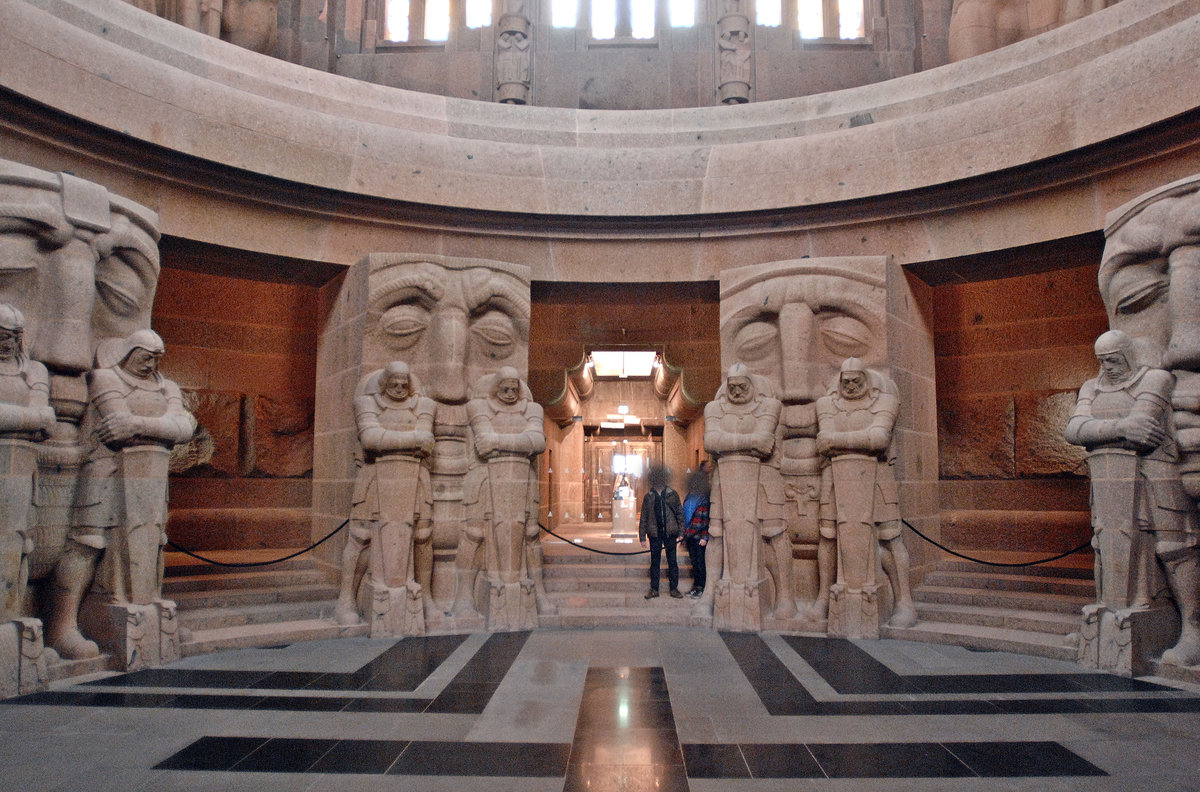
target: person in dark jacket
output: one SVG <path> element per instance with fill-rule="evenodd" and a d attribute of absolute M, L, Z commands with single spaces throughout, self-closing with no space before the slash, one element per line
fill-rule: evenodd
<path fill-rule="evenodd" d="M 661 554 L 665 549 L 668 568 L 669 593 L 674 599 L 684 596 L 678 590 L 679 569 L 676 554 L 676 546 L 682 533 L 684 522 L 682 506 L 678 493 L 668 485 L 669 473 L 666 467 L 652 466 L 647 473 L 650 490 L 643 498 L 639 523 L 639 541 L 644 548 L 649 542 L 650 554 L 650 588 L 644 598 L 649 599 L 659 596 Z"/>
<path fill-rule="evenodd" d="M 704 462 L 698 470 L 688 480 L 688 493 L 683 503 L 683 511 L 685 523 L 684 537 L 691 561 L 693 580 L 692 589 L 685 595 L 696 600 L 703 594 L 706 583 L 705 549 L 710 537 L 708 532 L 709 518 L 709 499 L 710 485 L 707 467 L 708 463 Z"/>

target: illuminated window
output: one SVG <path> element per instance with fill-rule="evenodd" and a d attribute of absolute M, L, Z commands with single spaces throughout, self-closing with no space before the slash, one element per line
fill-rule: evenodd
<path fill-rule="evenodd" d="M 656 0 L 591 0 L 590 5 L 591 9 L 590 28 L 592 38 L 599 40 L 630 37 L 640 39 L 654 39 L 656 31 Z"/>
<path fill-rule="evenodd" d="M 492 4 L 491 0 L 467 0 L 465 9 L 466 13 L 466 26 L 473 29 L 490 26 L 492 21 Z"/>
<path fill-rule="evenodd" d="M 652 39 L 655 34 L 655 3 L 650 0 L 643 0 L 639 2 L 632 2 L 630 12 L 631 34 L 636 39 Z"/>
<path fill-rule="evenodd" d="M 552 22 L 552 26 L 556 28 L 572 28 L 577 26 L 577 6 L 578 0 L 552 0 L 551 14 Z"/>
<path fill-rule="evenodd" d="M 758 26 L 779 27 L 782 23 L 782 4 L 781 0 L 759 0 L 756 4 L 756 19 Z"/>
<path fill-rule="evenodd" d="M 387 0 L 384 23 L 384 39 L 393 42 L 407 42 L 415 40 L 434 41 L 445 41 L 449 39 L 450 23 L 450 0 Z M 487 11 L 490 18 L 490 6 Z"/>
<path fill-rule="evenodd" d="M 591 34 L 594 39 L 610 39 L 616 36 L 616 0 L 592 0 L 591 7 Z"/>
<path fill-rule="evenodd" d="M 695 25 L 696 0 L 670 0 L 669 7 L 669 13 L 670 25 L 673 27 L 691 27 Z"/>
<path fill-rule="evenodd" d="M 797 28 L 802 38 L 829 38 L 852 39 L 865 37 L 863 0 L 838 0 L 828 5 L 822 0 L 798 0 L 797 13 Z M 832 18 L 826 18 L 826 9 L 832 12 Z"/>

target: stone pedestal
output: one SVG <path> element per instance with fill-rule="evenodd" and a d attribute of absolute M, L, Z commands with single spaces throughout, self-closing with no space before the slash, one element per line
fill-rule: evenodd
<path fill-rule="evenodd" d="M 34 692 L 44 689 L 48 682 L 47 664 L 44 650 L 42 624 L 40 620 L 31 618 L 17 618 L 0 624 L 0 699 Z"/>
<path fill-rule="evenodd" d="M 879 585 L 873 584 L 857 589 L 849 588 L 845 583 L 836 583 L 831 588 L 828 621 L 828 635 L 832 637 L 861 639 L 877 639 L 880 635 L 880 618 Z"/>
<path fill-rule="evenodd" d="M 79 614 L 80 628 L 84 635 L 96 641 L 103 651 L 113 655 L 122 670 L 130 671 L 160 666 L 181 659 L 176 605 L 173 601 L 160 599 L 144 605 L 111 602 L 100 596 L 93 594 L 86 598 Z"/>
<path fill-rule="evenodd" d="M 761 632 L 763 621 L 762 596 L 764 579 L 750 580 L 741 583 L 722 578 L 716 584 L 713 609 L 713 629 L 720 629 L 749 632 Z"/>
<path fill-rule="evenodd" d="M 535 629 L 538 625 L 538 620 L 534 582 L 527 577 L 515 583 L 506 583 L 499 581 L 489 581 L 489 591 L 486 620 L 487 630 L 493 632 Z"/>
<path fill-rule="evenodd" d="M 370 585 L 371 597 L 370 606 L 367 610 L 371 638 L 388 637 L 417 636 L 426 635 L 422 588 L 415 583 L 407 586 L 396 587 L 374 584 Z"/>
<path fill-rule="evenodd" d="M 1101 603 L 1084 606 L 1078 659 L 1081 665 L 1125 676 L 1141 676 L 1151 672 L 1151 662 L 1172 646 L 1179 635 L 1180 623 L 1178 614 L 1173 607 L 1136 608 L 1113 610 Z"/>

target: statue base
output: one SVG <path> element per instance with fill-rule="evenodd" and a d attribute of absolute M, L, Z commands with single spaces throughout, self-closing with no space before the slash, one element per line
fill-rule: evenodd
<path fill-rule="evenodd" d="M 381 585 L 372 585 L 371 590 L 371 602 L 368 611 L 368 620 L 371 638 L 414 636 L 422 636 L 426 634 L 422 588 L 414 583 L 411 587 L 407 586 L 392 588 Z"/>
<path fill-rule="evenodd" d="M 830 587 L 830 596 L 827 633 L 830 637 L 858 639 L 878 639 L 880 635 L 880 621 L 879 584 L 867 585 L 860 589 L 850 589 L 845 583 L 837 583 Z"/>
<path fill-rule="evenodd" d="M 104 652 L 111 654 L 121 670 L 130 671 L 155 667 L 176 661 L 181 658 L 178 621 L 175 602 L 168 600 L 158 600 L 142 605 L 111 602 L 100 596 L 92 595 L 85 599 L 79 615 L 80 628 L 84 635 L 96 641 Z"/>
<path fill-rule="evenodd" d="M 713 628 L 746 632 L 757 632 L 762 630 L 763 621 L 762 602 L 763 579 L 738 583 L 723 578 L 716 583 L 713 608 Z"/>
<path fill-rule="evenodd" d="M 538 626 L 538 618 L 534 585 L 531 579 L 526 578 L 514 583 L 506 583 L 489 581 L 489 594 L 486 621 L 486 629 L 491 632 L 527 630 L 534 629 Z"/>
<path fill-rule="evenodd" d="M 48 684 L 47 660 L 44 649 L 42 623 L 37 619 L 19 617 L 0 624 L 0 699 L 44 690 Z"/>
<path fill-rule="evenodd" d="M 1151 672 L 1151 661 L 1159 657 L 1177 641 L 1180 630 L 1180 618 L 1173 607 L 1134 608 L 1113 610 L 1099 603 L 1084 606 L 1083 611 L 1078 660 L 1081 665 L 1124 676 L 1141 676 Z"/>

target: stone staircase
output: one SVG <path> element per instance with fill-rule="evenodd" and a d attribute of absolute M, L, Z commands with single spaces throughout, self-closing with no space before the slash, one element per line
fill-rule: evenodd
<path fill-rule="evenodd" d="M 999 567 L 958 560 L 942 560 L 913 592 L 921 622 L 909 629 L 883 628 L 883 637 L 959 645 L 974 649 L 1013 652 L 1064 660 L 1075 660 L 1081 608 L 1096 598 L 1090 555 L 1076 555 L 1052 564 L 1032 567 Z M 1029 554 L 990 552 L 987 560 L 1015 563 L 1028 559 Z"/>
<path fill-rule="evenodd" d="M 306 556 L 263 567 L 222 567 L 199 562 L 179 553 L 167 552 L 164 597 L 177 603 L 181 627 L 186 631 L 182 644 L 182 653 L 187 656 L 225 649 L 268 646 L 295 642 L 367 634 L 366 624 L 347 627 L 338 626 L 331 620 L 337 596 L 337 585 L 327 570 Z M 215 551 L 203 554 L 218 561 L 251 562 L 281 557 L 295 551 L 286 549 Z"/>
<path fill-rule="evenodd" d="M 648 555 L 644 554 L 632 555 L 608 555 L 592 552 L 584 547 L 615 553 L 632 553 L 642 550 L 637 543 L 618 543 L 609 536 L 607 525 L 586 524 L 570 527 L 565 535 L 580 539 L 580 545 L 543 535 L 544 569 L 543 573 L 546 590 L 558 608 L 558 616 L 541 620 L 548 625 L 564 627 L 688 625 L 694 600 L 669 598 L 664 562 L 658 598 L 647 600 L 643 598 L 649 587 Z M 691 587 L 691 569 L 687 551 L 680 546 L 677 556 L 680 564 L 680 590 L 686 593 Z"/>

